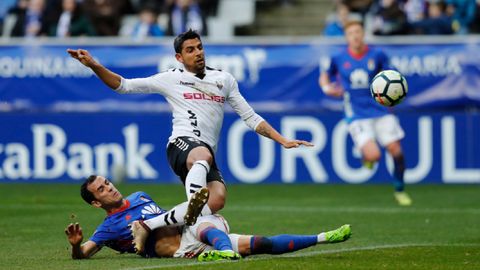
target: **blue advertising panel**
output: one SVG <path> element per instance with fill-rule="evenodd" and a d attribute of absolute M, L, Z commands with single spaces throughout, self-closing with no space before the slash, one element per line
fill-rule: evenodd
<path fill-rule="evenodd" d="M 4 127 L 0 139 L 0 182 L 75 182 L 92 173 L 116 177 L 123 174 L 130 181 L 165 183 L 178 181 L 167 163 L 165 150 L 170 131 L 171 116 L 166 113 L 33 113 L 12 112 L 0 114 L 0 126 Z M 388 172 L 391 167 L 391 160 L 383 155 L 380 165 L 371 170 L 362 167 L 351 141 L 341 113 L 279 113 L 269 113 L 262 114 L 271 124 L 287 137 L 295 137 L 311 141 L 316 145 L 312 148 L 284 149 L 272 141 L 258 136 L 247 127 L 237 115 L 230 113 L 226 114 L 216 159 L 227 183 L 387 183 L 392 180 Z M 459 112 L 418 114 L 406 111 L 398 116 L 406 132 L 403 142 L 407 162 L 406 183 L 480 183 L 480 114 Z"/>
<path fill-rule="evenodd" d="M 0 52 L 0 93 L 2 110 L 24 109 L 92 111 L 133 110 L 165 111 L 165 102 L 162 97 L 155 95 L 133 95 L 124 96 L 113 93 L 98 80 L 91 71 L 68 56 L 66 49 L 70 47 L 75 48 L 79 45 L 65 46 L 45 45 L 41 46 L 2 46 Z M 206 45 L 207 65 L 230 72 L 238 80 L 243 95 L 259 109 L 272 110 L 298 110 L 299 106 L 304 110 L 341 110 L 341 101 L 326 97 L 319 88 L 317 83 L 320 70 L 328 64 L 331 56 L 342 51 L 345 45 L 312 44 L 274 45 L 214 45 Z M 480 41 L 461 44 L 376 44 L 371 46 L 383 49 L 389 57 L 392 65 L 406 76 L 410 86 L 408 99 L 398 108 L 428 108 L 468 106 L 479 106 L 480 100 Z M 179 67 L 171 45 L 161 44 L 157 45 L 123 45 L 83 46 L 97 59 L 109 68 L 127 78 L 146 77 L 172 67 Z M 150 106 L 138 106 L 139 102 Z"/>

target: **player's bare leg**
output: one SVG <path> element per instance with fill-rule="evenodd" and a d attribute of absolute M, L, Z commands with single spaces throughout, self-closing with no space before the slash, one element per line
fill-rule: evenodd
<path fill-rule="evenodd" d="M 380 160 L 381 154 L 380 150 L 376 142 L 372 140 L 369 140 L 363 145 L 361 150 L 362 154 L 362 162 L 365 167 L 369 169 L 372 169 L 375 164 Z"/>
<path fill-rule="evenodd" d="M 394 162 L 394 171 L 393 175 L 395 187 L 395 191 L 394 196 L 396 200 L 400 206 L 409 206 L 412 204 L 412 200 L 408 194 L 404 190 L 404 180 L 405 164 L 403 152 L 399 141 L 395 141 L 387 145 L 386 148 L 392 157 Z"/>

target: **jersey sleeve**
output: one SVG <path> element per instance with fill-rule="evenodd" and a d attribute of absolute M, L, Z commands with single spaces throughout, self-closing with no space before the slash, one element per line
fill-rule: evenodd
<path fill-rule="evenodd" d="M 116 232 L 111 232 L 113 231 L 108 230 L 104 224 L 99 225 L 96 230 L 89 240 L 93 241 L 96 245 L 100 247 L 104 246 L 105 242 L 112 240 L 115 240 L 117 236 Z"/>
<path fill-rule="evenodd" d="M 167 96 L 169 87 L 171 84 L 171 77 L 174 73 L 170 70 L 145 78 L 126 79 L 122 77 L 120 86 L 114 91 L 122 94 L 141 93 L 155 93 Z"/>
<path fill-rule="evenodd" d="M 230 75 L 228 78 L 229 92 L 228 96 L 226 100 L 230 105 L 246 124 L 249 127 L 254 130 L 257 128 L 257 127 L 264 119 L 254 111 L 252 107 L 248 104 L 244 97 L 240 93 L 237 81 Z"/>
<path fill-rule="evenodd" d="M 338 73 L 337 58 L 336 56 L 333 56 L 330 61 L 330 63 L 328 67 L 325 72 L 326 72 L 330 79 L 331 80 L 335 80 L 336 77 Z"/>

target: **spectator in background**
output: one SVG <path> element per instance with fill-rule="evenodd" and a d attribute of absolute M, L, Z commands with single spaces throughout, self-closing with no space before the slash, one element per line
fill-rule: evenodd
<path fill-rule="evenodd" d="M 440 35 L 453 34 L 452 22 L 452 18 L 446 14 L 445 9 L 445 2 L 431 2 L 428 7 L 428 17 L 418 22 L 412 24 L 412 29 L 414 34 L 433 35 Z"/>
<path fill-rule="evenodd" d="M 167 34 L 176 36 L 190 29 L 194 30 L 201 35 L 206 35 L 207 31 L 205 19 L 201 10 L 199 6 L 195 1 L 191 0 L 175 0 L 175 1 L 171 8 L 169 21 L 168 26 Z"/>
<path fill-rule="evenodd" d="M 140 41 L 148 37 L 160 37 L 165 35 L 164 31 L 158 26 L 157 19 L 158 15 L 155 10 L 151 7 L 143 7 L 139 14 L 139 22 L 135 25 L 131 34 L 134 40 Z"/>
<path fill-rule="evenodd" d="M 336 11 L 334 15 L 329 15 L 327 18 L 327 22 L 323 34 L 326 36 L 343 36 L 344 34 L 343 26 L 349 19 L 350 11 L 348 7 L 344 4 L 340 2 L 336 4 Z"/>
<path fill-rule="evenodd" d="M 476 3 L 476 8 L 475 17 L 473 23 L 471 24 L 470 33 L 480 33 L 480 0 L 477 0 Z"/>
<path fill-rule="evenodd" d="M 447 14 L 451 16 L 453 20 L 454 24 L 454 31 L 458 34 L 468 34 L 468 30 L 470 25 L 473 21 L 475 17 L 476 0 L 446 0 L 447 8 Z"/>
<path fill-rule="evenodd" d="M 83 13 L 81 8 L 75 0 L 62 0 L 62 12 L 57 17 L 54 21 L 55 21 L 49 28 L 49 35 L 59 37 L 70 37 L 86 35 L 87 36 L 95 36 L 95 31 L 92 25 L 87 17 Z"/>
<path fill-rule="evenodd" d="M 1 1 L 0 2 L 0 35 L 4 34 L 3 33 L 3 26 L 4 20 L 11 8 L 14 7 L 17 1 L 15 0 L 3 0 Z"/>
<path fill-rule="evenodd" d="M 369 11 L 374 1 L 372 0 L 343 0 L 343 3 L 348 6 L 349 10 L 352 12 L 361 14 L 362 17 L 364 17 Z"/>
<path fill-rule="evenodd" d="M 135 12 L 136 13 L 140 13 L 145 7 L 149 7 L 149 8 L 154 10 L 156 14 L 162 13 L 166 13 L 167 11 L 167 2 L 171 1 L 173 0 L 129 0 L 129 2 Z"/>
<path fill-rule="evenodd" d="M 43 15 L 45 4 L 45 0 L 19 0 L 16 8 L 14 8 L 13 13 L 18 17 L 12 31 L 12 36 L 17 37 L 34 37 L 46 33 L 45 29 L 41 26 L 44 26 L 43 20 L 45 19 Z"/>
<path fill-rule="evenodd" d="M 120 22 L 128 0 L 83 0 L 85 12 L 89 15 L 91 23 L 93 24 L 95 31 L 99 36 L 117 36 L 120 28 Z"/>
<path fill-rule="evenodd" d="M 409 0 L 404 4 L 403 9 L 405 12 L 407 17 L 407 21 L 410 23 L 414 23 L 424 19 L 427 12 L 427 4 L 425 0 Z"/>
<path fill-rule="evenodd" d="M 408 33 L 408 29 L 407 18 L 405 13 L 400 7 L 399 3 L 395 0 L 380 0 L 379 5 L 373 8 L 373 22 L 372 29 L 374 35 L 402 35 Z"/>
<path fill-rule="evenodd" d="M 198 3 L 204 15 L 204 16 L 208 17 L 209 16 L 214 16 L 216 15 L 219 2 L 219 0 L 198 0 Z"/>

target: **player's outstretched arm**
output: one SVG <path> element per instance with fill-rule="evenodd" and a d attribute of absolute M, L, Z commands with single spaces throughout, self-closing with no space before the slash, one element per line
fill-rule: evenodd
<path fill-rule="evenodd" d="M 81 227 L 78 223 L 70 223 L 65 230 L 68 240 L 72 247 L 72 259 L 81 259 L 88 258 L 97 252 L 100 248 L 92 241 L 88 241 L 82 244 L 83 239 L 83 235 Z"/>
<path fill-rule="evenodd" d="M 327 95 L 337 97 L 341 97 L 343 94 L 343 89 L 339 88 L 337 84 L 331 82 L 329 76 L 326 72 L 322 72 L 319 78 L 319 84 L 322 89 L 323 92 Z"/>
<path fill-rule="evenodd" d="M 113 89 L 117 89 L 121 83 L 121 76 L 111 71 L 93 59 L 93 58 L 87 50 L 79 49 L 75 50 L 71 49 L 67 49 L 67 51 L 71 57 L 77 60 L 87 67 L 91 69 L 107 86 Z"/>
<path fill-rule="evenodd" d="M 291 140 L 287 139 L 284 137 L 277 131 L 267 122 L 266 121 L 262 121 L 257 127 L 255 130 L 257 133 L 261 135 L 271 139 L 279 143 L 285 148 L 296 148 L 302 145 L 309 146 L 313 146 L 313 144 L 309 142 L 301 140 Z"/>

